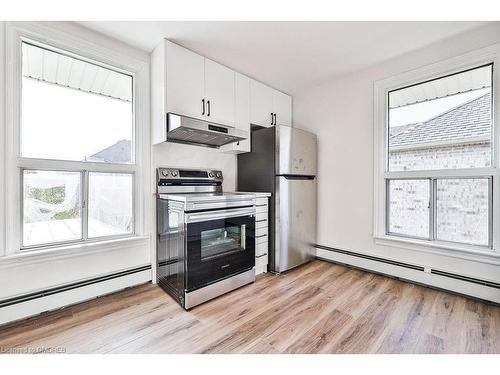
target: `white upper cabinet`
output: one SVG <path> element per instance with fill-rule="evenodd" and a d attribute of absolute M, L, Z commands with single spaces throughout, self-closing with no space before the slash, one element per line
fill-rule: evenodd
<path fill-rule="evenodd" d="M 181 47 L 173 43 L 166 41 L 166 112 L 170 112 L 191 117 L 200 118 L 203 112 L 202 101 L 204 99 L 205 83 L 205 58 L 191 51 Z"/>
<path fill-rule="evenodd" d="M 211 60 L 205 58 L 205 86 L 206 114 L 208 120 L 218 123 L 230 126 L 235 126 L 235 72 L 228 68 Z"/>
<path fill-rule="evenodd" d="M 275 125 L 292 125 L 292 101 L 291 97 L 222 65 L 167 40 L 163 40 L 153 51 L 151 55 L 151 115 L 153 138 L 154 144 L 164 142 L 167 138 L 166 113 L 172 113 L 239 128 L 248 132 L 250 139 L 250 124 L 268 127 Z M 222 151 L 237 153 L 250 151 L 250 141 L 246 140 L 223 147 Z"/>
<path fill-rule="evenodd" d="M 250 122 L 253 124 L 265 127 L 269 127 L 274 124 L 272 115 L 273 111 L 273 89 L 253 79 L 250 82 Z"/>
<path fill-rule="evenodd" d="M 279 125 L 292 126 L 292 100 L 291 96 L 285 94 L 279 91 L 275 90 L 273 92 L 273 110 L 275 117 L 275 125 Z"/>
<path fill-rule="evenodd" d="M 251 151 L 250 144 L 250 129 L 251 131 L 250 122 L 250 79 L 242 74 L 235 73 L 235 127 L 248 132 L 249 138 L 245 140 L 227 145 L 222 148 L 223 151 L 229 153 L 242 153 Z"/>
<path fill-rule="evenodd" d="M 257 125 L 267 127 L 275 125 L 281 125 L 292 126 L 292 100 L 290 96 L 254 80 L 251 80 L 250 87 L 251 119 L 251 123 Z"/>

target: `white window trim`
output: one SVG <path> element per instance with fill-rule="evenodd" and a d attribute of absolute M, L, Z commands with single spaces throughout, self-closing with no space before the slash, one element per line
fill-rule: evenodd
<path fill-rule="evenodd" d="M 128 241 L 132 238 L 150 238 L 151 203 L 149 199 L 150 159 L 149 92 L 149 61 L 138 53 L 134 55 L 119 43 L 115 43 L 103 37 L 103 43 L 97 44 L 89 41 L 82 30 L 65 23 L 19 22 L 7 22 L 5 30 L 6 114 L 5 153 L 5 253 L 7 257 L 20 255 L 21 249 L 21 180 L 19 172 L 20 168 L 92 170 L 98 172 L 126 172 L 134 174 L 134 236 L 121 237 L 107 237 L 101 241 L 103 244 L 111 240 Z M 134 109 L 135 164 L 117 164 L 91 163 L 25 158 L 20 157 L 19 141 L 20 133 L 21 67 L 21 43 L 22 39 L 28 39 L 87 58 L 123 71 L 133 75 L 134 81 L 133 101 Z M 97 249 L 100 243 L 92 240 L 73 245 L 67 244 L 46 247 L 43 251 L 58 253 L 70 248 L 74 252 L 76 248 L 88 248 L 91 241 Z"/>
<path fill-rule="evenodd" d="M 500 170 L 499 143 L 500 137 L 499 119 L 500 109 L 500 43 L 491 46 L 394 76 L 374 83 L 374 187 L 373 236 L 377 244 L 433 253 L 467 259 L 486 261 L 490 259 L 497 262 L 500 255 Z M 493 109 L 492 140 L 493 144 L 492 153 L 492 168 L 435 170 L 429 171 L 386 172 L 388 147 L 386 134 L 387 108 L 388 92 L 392 90 L 449 74 L 456 73 L 489 63 L 494 63 L 493 78 Z M 388 178 L 402 178 L 445 177 L 491 177 L 493 181 L 493 212 L 492 249 L 486 249 L 476 246 L 437 241 L 429 241 L 388 235 L 386 229 L 386 189 L 385 185 Z"/>

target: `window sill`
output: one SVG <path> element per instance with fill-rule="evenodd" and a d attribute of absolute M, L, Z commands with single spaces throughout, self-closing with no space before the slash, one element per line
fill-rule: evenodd
<path fill-rule="evenodd" d="M 500 265 L 500 254 L 496 249 L 486 250 L 479 249 L 475 246 L 445 243 L 435 242 L 430 244 L 428 241 L 408 238 L 385 235 L 381 235 L 377 236 L 374 236 L 375 244 L 380 245 L 402 248 L 408 250 L 425 252 L 445 256 L 453 257 L 466 260 L 490 264 L 496 265 Z"/>
<path fill-rule="evenodd" d="M 56 260 L 72 257 L 104 252 L 127 248 L 142 246 L 149 246 L 149 236 L 133 236 L 131 237 L 120 238 L 94 242 L 82 243 L 35 250 L 21 251 L 1 257 L 0 258 L 0 269 L 15 267 L 19 265 L 24 265 Z"/>

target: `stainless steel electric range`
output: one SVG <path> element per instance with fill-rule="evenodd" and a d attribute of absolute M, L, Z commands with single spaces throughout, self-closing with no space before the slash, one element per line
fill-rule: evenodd
<path fill-rule="evenodd" d="M 247 193 L 223 193 L 222 188 L 223 176 L 220 170 L 201 170 L 166 168 L 157 168 L 157 283 L 187 310 L 220 295 L 255 281 L 255 196 Z"/>

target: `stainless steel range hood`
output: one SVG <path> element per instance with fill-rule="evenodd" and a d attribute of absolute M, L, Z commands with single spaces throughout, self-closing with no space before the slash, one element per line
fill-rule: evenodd
<path fill-rule="evenodd" d="M 224 145 L 247 139 L 249 134 L 245 131 L 206 121 L 192 118 L 171 113 L 167 113 L 167 141 L 187 144 L 198 145 L 217 148 Z"/>

